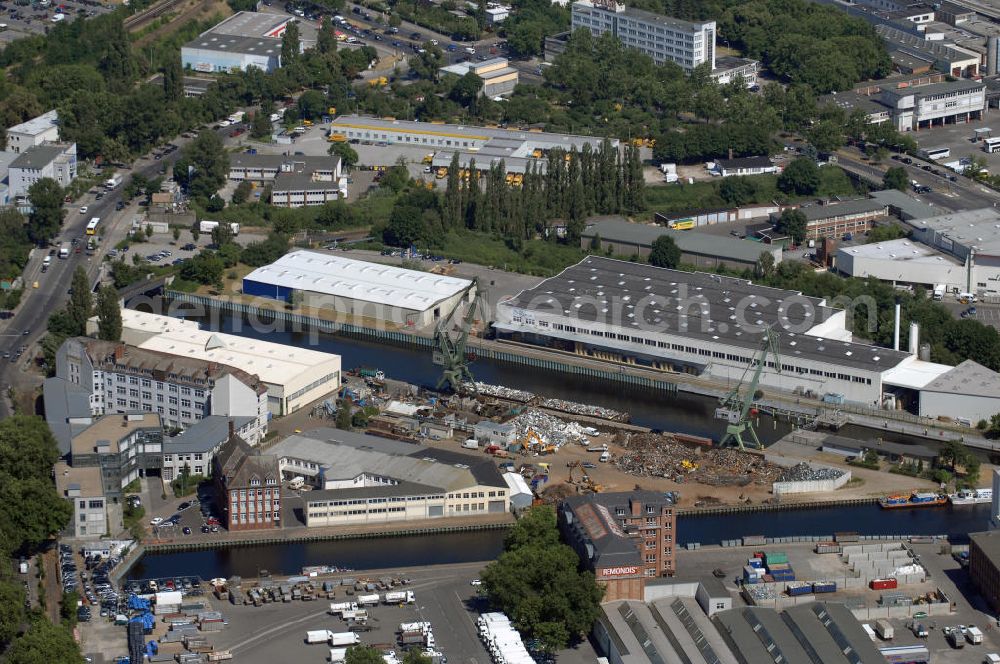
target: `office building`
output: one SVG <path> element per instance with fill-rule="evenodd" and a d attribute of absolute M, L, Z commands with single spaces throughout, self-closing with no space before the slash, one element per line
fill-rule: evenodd
<path fill-rule="evenodd" d="M 214 457 L 230 437 L 230 424 L 234 433 L 245 440 L 252 435 L 257 418 L 247 416 L 237 417 L 208 416 L 198 421 L 176 436 L 166 437 L 163 446 L 161 476 L 164 482 L 169 482 L 181 476 L 185 471 L 190 475 L 209 476 L 212 471 Z"/>
<path fill-rule="evenodd" d="M 706 62 L 713 71 L 716 67 L 715 56 L 716 22 L 712 21 L 704 22 L 689 22 L 630 7 L 612 0 L 579 0 L 572 3 L 571 30 L 588 29 L 596 38 L 608 32 L 618 38 L 624 46 L 638 50 L 649 56 L 658 64 L 672 61 L 688 71 Z"/>
<path fill-rule="evenodd" d="M 8 128 L 6 134 L 6 150 L 18 154 L 30 148 L 49 143 L 59 142 L 59 119 L 57 110 L 51 110 L 39 116 Z"/>
<path fill-rule="evenodd" d="M 627 599 L 644 600 L 646 580 L 673 575 L 676 570 L 676 510 L 674 500 L 662 492 L 636 491 L 570 496 L 559 505 L 559 525 L 566 541 L 578 553 L 584 566 L 594 572 L 598 583 L 605 587 L 605 602 Z"/>
<path fill-rule="evenodd" d="M 62 187 L 68 187 L 77 176 L 77 144 L 45 143 L 40 145 L 25 147 L 10 163 L 8 170 L 9 196 L 13 199 L 26 196 L 31 185 L 43 178 L 53 179 Z"/>
<path fill-rule="evenodd" d="M 112 505 L 105 494 L 100 467 L 91 467 L 71 468 L 66 462 L 58 462 L 54 468 L 56 487 L 60 496 L 66 498 L 73 506 L 73 514 L 69 528 L 70 536 L 77 539 L 95 539 L 117 532 L 122 522 L 120 505 Z M 118 514 L 116 519 L 112 514 Z"/>
<path fill-rule="evenodd" d="M 258 183 L 274 182 L 277 177 L 283 175 L 304 175 L 318 181 L 331 182 L 338 182 L 343 174 L 341 160 L 335 156 L 315 156 L 268 154 L 254 154 L 239 152 L 230 155 L 229 170 L 229 179 L 237 181 L 249 180 Z"/>
<path fill-rule="evenodd" d="M 303 477 L 314 489 L 304 494 L 306 526 L 317 527 L 461 517 L 495 518 L 508 514 L 510 507 L 509 488 L 491 458 L 401 442 L 376 436 L 328 428 L 322 428 L 291 436 L 273 446 L 269 451 L 277 457 L 280 469 L 285 478 Z"/>
<path fill-rule="evenodd" d="M 69 464 L 74 468 L 100 468 L 103 495 L 120 502 L 125 487 L 150 470 L 158 470 L 162 458 L 163 430 L 160 417 L 154 413 L 131 413 L 122 415 L 105 415 L 95 419 L 91 425 L 73 438 Z"/>
<path fill-rule="evenodd" d="M 263 417 L 287 415 L 340 389 L 341 356 L 329 353 L 230 334 L 202 330 L 196 322 L 123 308 L 123 341 L 141 349 L 200 362 L 218 369 L 227 368 L 252 376 L 264 386 L 266 403 Z M 205 413 L 231 416 L 253 414 L 227 406 L 226 412 Z M 246 439 L 253 445 L 259 437 L 255 435 Z M 233 395 L 226 393 L 224 401 L 228 404 Z"/>
<path fill-rule="evenodd" d="M 235 427 L 231 427 L 228 439 L 213 458 L 213 479 L 215 484 L 217 505 L 224 516 L 226 529 L 230 531 L 263 530 L 278 528 L 281 524 L 281 485 L 277 459 L 273 454 L 263 454 L 236 435 Z"/>
<path fill-rule="evenodd" d="M 510 67 L 507 58 L 498 57 L 488 59 L 484 61 L 471 61 L 454 63 L 440 68 L 439 72 L 443 75 L 449 75 L 462 77 L 470 73 L 477 75 L 483 82 L 483 86 L 480 92 L 481 95 L 491 98 L 512 93 L 519 80 L 517 69 Z"/>
<path fill-rule="evenodd" d="M 255 269 L 243 279 L 243 295 L 286 301 L 298 298 L 301 305 L 325 311 L 337 319 L 365 320 L 391 323 L 400 327 L 419 329 L 432 325 L 442 318 L 447 318 L 455 308 L 464 302 L 470 302 L 475 297 L 470 280 L 346 258 L 342 255 L 308 250 L 298 250 L 288 253 L 269 265 Z"/>
<path fill-rule="evenodd" d="M 862 234 L 871 229 L 875 221 L 886 217 L 889 212 L 887 204 L 873 199 L 853 200 L 809 205 L 798 208 L 805 217 L 807 223 L 806 238 L 815 240 L 823 238 L 833 238 L 838 239 L 848 235 Z M 780 218 L 780 213 L 772 213 L 770 217 L 771 223 L 777 224 Z"/>
<path fill-rule="evenodd" d="M 56 377 L 87 390 L 92 416 L 142 412 L 158 414 L 165 426 L 187 427 L 210 415 L 220 415 L 228 417 L 247 416 L 254 418 L 255 423 L 248 433 L 254 443 L 262 439 L 267 430 L 267 388 L 258 377 L 225 364 L 117 343 L 85 338 L 70 338 L 58 349 L 56 357 Z"/>

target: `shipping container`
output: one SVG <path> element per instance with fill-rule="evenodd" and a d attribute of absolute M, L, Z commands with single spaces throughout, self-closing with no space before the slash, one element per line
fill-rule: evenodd
<path fill-rule="evenodd" d="M 749 558 L 748 561 L 748 566 L 759 569 L 763 568 L 763 564 L 760 558 Z"/>
<path fill-rule="evenodd" d="M 860 535 L 856 532 L 839 532 L 834 534 L 834 538 L 836 542 L 841 543 L 855 543 L 860 541 Z"/>
<path fill-rule="evenodd" d="M 898 585 L 896 578 L 886 578 L 884 579 L 874 579 L 870 581 L 869 586 L 871 590 L 877 590 L 896 589 Z"/>
<path fill-rule="evenodd" d="M 788 563 L 787 553 L 781 552 L 767 552 L 764 557 L 765 562 L 769 565 L 776 563 Z"/>
<path fill-rule="evenodd" d="M 837 591 L 837 585 L 835 581 L 821 581 L 813 583 L 813 593 L 829 593 Z"/>
<path fill-rule="evenodd" d="M 798 582 L 794 583 L 790 583 L 786 588 L 786 591 L 789 596 L 800 596 L 810 594 L 812 593 L 812 585 L 805 582 Z"/>
<path fill-rule="evenodd" d="M 822 542 L 816 544 L 815 553 L 820 554 L 837 554 L 842 553 L 843 547 L 839 544 L 835 542 Z"/>

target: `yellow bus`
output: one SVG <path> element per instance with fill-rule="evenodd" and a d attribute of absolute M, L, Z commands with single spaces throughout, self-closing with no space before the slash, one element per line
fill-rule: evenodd
<path fill-rule="evenodd" d="M 97 229 L 100 222 L 100 218 L 94 216 L 88 223 L 86 227 L 86 235 L 92 236 L 96 235 Z"/>

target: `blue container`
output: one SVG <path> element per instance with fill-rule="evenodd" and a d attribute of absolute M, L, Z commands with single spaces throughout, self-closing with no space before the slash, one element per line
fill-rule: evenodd
<path fill-rule="evenodd" d="M 835 592 L 837 588 L 836 582 L 828 581 L 818 582 L 813 584 L 813 593 L 828 593 Z"/>
<path fill-rule="evenodd" d="M 748 566 L 752 567 L 756 569 L 763 569 L 763 562 L 758 558 L 749 558 L 748 561 Z"/>
<path fill-rule="evenodd" d="M 812 588 L 810 584 L 806 584 L 799 586 L 792 586 L 787 588 L 787 592 L 789 596 L 800 596 L 810 594 L 812 593 Z"/>

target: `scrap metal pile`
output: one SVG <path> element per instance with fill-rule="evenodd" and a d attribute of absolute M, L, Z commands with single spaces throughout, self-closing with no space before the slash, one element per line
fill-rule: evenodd
<path fill-rule="evenodd" d="M 478 394 L 484 396 L 498 398 L 522 403 L 526 403 L 536 398 L 533 393 L 503 386 L 484 383 L 478 381 L 474 383 L 466 383 L 462 386 L 467 394 Z"/>
<path fill-rule="evenodd" d="M 574 422 L 566 422 L 546 413 L 533 409 L 529 409 L 509 421 L 514 425 L 517 441 L 523 441 L 532 434 L 538 437 L 543 444 L 558 447 L 568 443 L 586 444 L 588 440 L 587 435 L 597 434 L 596 430 L 582 426 Z"/>
<path fill-rule="evenodd" d="M 803 462 L 785 469 L 781 474 L 777 481 L 782 482 L 814 481 L 821 480 L 834 480 L 839 478 L 844 475 L 844 471 L 838 469 L 826 467 L 815 467 Z"/>
<path fill-rule="evenodd" d="M 541 407 L 573 414 L 582 415 L 624 423 L 630 421 L 630 414 L 596 405 L 585 404 L 559 399 L 547 398 L 540 401 L 538 405 Z"/>
<path fill-rule="evenodd" d="M 703 449 L 690 447 L 677 442 L 672 436 L 648 433 L 619 436 L 618 441 L 626 450 L 613 461 L 619 469 L 636 476 L 662 477 L 678 481 L 690 481 L 713 486 L 745 486 L 750 484 L 769 485 L 775 481 L 782 471 L 781 467 L 766 462 L 760 455 L 726 448 Z"/>

